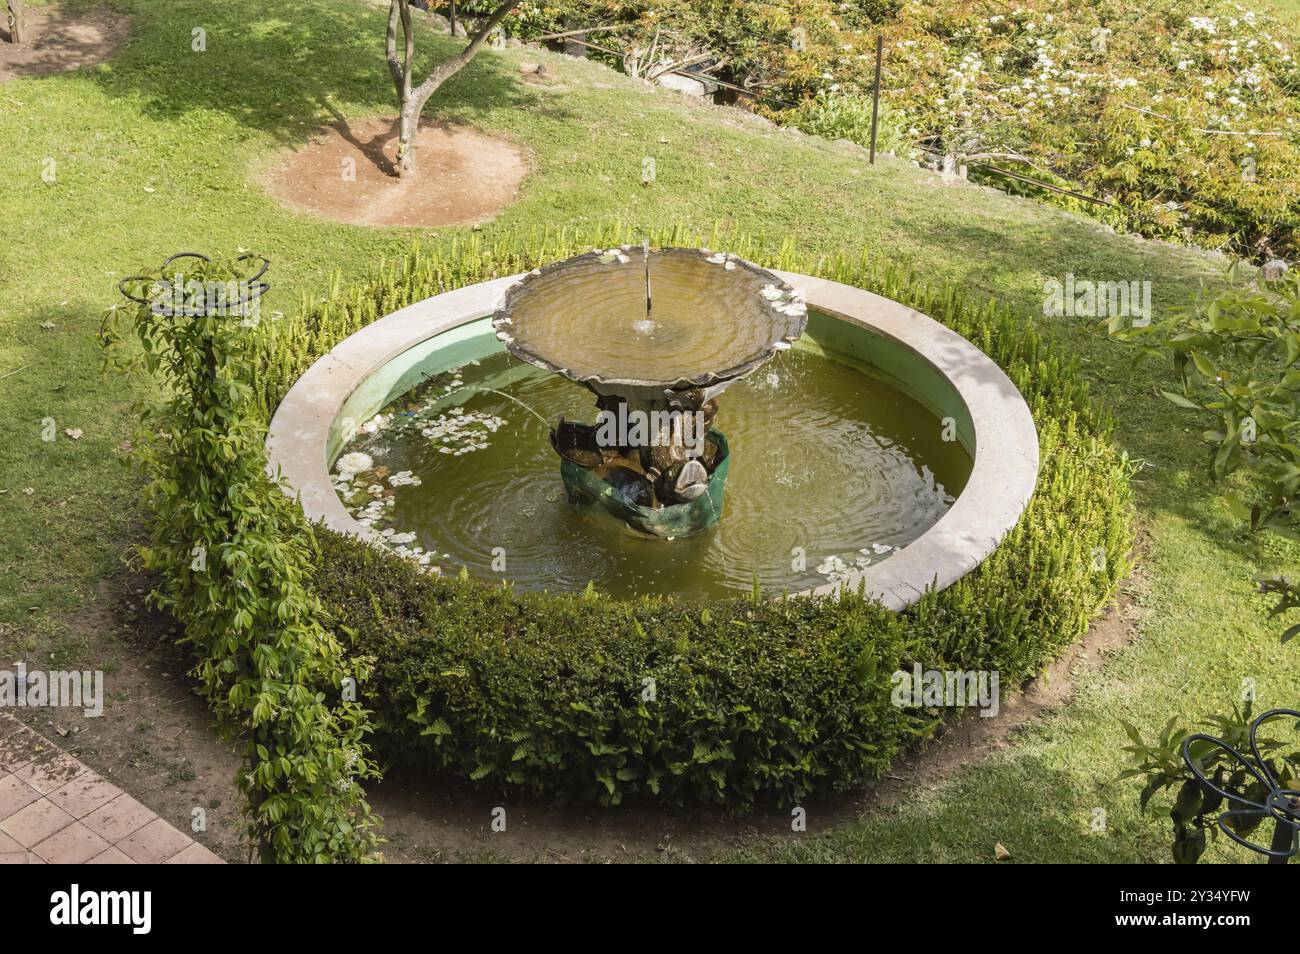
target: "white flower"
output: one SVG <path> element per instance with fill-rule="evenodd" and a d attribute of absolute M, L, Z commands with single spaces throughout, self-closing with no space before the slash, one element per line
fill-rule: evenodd
<path fill-rule="evenodd" d="M 336 468 L 342 478 L 349 479 L 353 475 L 373 469 L 374 463 L 370 455 L 360 452 L 352 452 L 342 456 L 336 463 Z"/>

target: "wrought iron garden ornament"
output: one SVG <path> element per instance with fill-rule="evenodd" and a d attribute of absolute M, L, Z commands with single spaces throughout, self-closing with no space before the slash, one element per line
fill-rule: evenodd
<path fill-rule="evenodd" d="M 119 291 L 127 298 L 161 312 L 198 316 L 213 313 L 244 316 L 269 288 L 269 284 L 261 280 L 271 263 L 262 256 L 252 253 L 242 255 L 235 260 L 236 265 L 247 262 L 259 266 L 252 275 L 238 276 L 220 284 L 237 286 L 237 292 L 233 297 L 223 291 L 213 299 L 210 288 L 206 286 L 197 289 L 204 295 L 196 296 L 192 289 L 175 286 L 167 274 L 167 269 L 179 260 L 189 259 L 211 265 L 211 258 L 195 252 L 179 252 L 166 259 L 161 266 L 158 277 L 143 275 L 128 276 L 118 283 Z M 169 289 L 172 294 L 171 304 L 159 293 L 159 289 Z M 148 295 L 142 294 L 146 289 L 153 293 Z"/>
<path fill-rule="evenodd" d="M 1235 842 L 1269 858 L 1269 863 L 1284 864 L 1297 853 L 1297 832 L 1300 828 L 1300 790 L 1284 787 L 1275 776 L 1267 761 L 1261 754 L 1257 738 L 1258 729 L 1267 720 L 1280 716 L 1300 719 L 1300 711 L 1289 709 L 1273 709 L 1263 713 L 1251 722 L 1248 733 L 1252 761 L 1227 742 L 1214 736 L 1199 733 L 1188 736 L 1183 742 L 1182 753 L 1185 764 L 1205 789 L 1218 795 L 1231 804 L 1241 805 L 1220 813 L 1217 819 L 1218 828 Z M 1191 750 L 1195 742 L 1205 742 L 1231 755 L 1259 782 L 1269 791 L 1262 804 L 1219 787 L 1205 775 Z M 1274 818 L 1275 827 L 1271 845 L 1267 848 L 1256 844 L 1233 831 L 1226 822 L 1230 819 L 1269 818 Z"/>

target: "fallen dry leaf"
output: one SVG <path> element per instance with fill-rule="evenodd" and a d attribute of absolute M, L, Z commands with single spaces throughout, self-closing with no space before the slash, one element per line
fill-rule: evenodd
<path fill-rule="evenodd" d="M 81 439 L 83 432 L 80 428 L 65 428 L 64 432 L 66 436 L 75 441 Z"/>
<path fill-rule="evenodd" d="M 995 844 L 994 850 L 995 858 L 999 861 L 1007 860 L 1011 858 L 1011 854 L 1000 842 Z"/>

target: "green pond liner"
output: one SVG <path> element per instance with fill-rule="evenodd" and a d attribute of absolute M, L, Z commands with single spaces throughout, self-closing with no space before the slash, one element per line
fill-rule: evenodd
<path fill-rule="evenodd" d="M 711 429 L 707 435 L 718 447 L 718 460 L 709 478 L 707 492 L 693 501 L 654 508 L 641 506 L 629 500 L 612 485 L 590 470 L 566 458 L 561 458 L 561 473 L 568 502 L 581 510 L 608 517 L 641 533 L 664 539 L 678 539 L 699 533 L 717 521 L 722 513 L 725 484 L 730 464 L 729 448 L 723 433 Z"/>

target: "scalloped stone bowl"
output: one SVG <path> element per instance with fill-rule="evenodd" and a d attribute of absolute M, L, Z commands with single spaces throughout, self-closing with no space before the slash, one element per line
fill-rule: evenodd
<path fill-rule="evenodd" d="M 662 400 L 666 393 L 703 389 L 709 396 L 754 370 L 798 338 L 806 323 L 806 309 L 793 287 L 769 271 L 724 253 L 685 248 L 644 249 L 627 246 L 587 253 L 537 269 L 509 288 L 493 323 L 499 338 L 516 357 L 585 385 L 597 393 Z M 647 314 L 647 291 L 654 302 Z"/>

